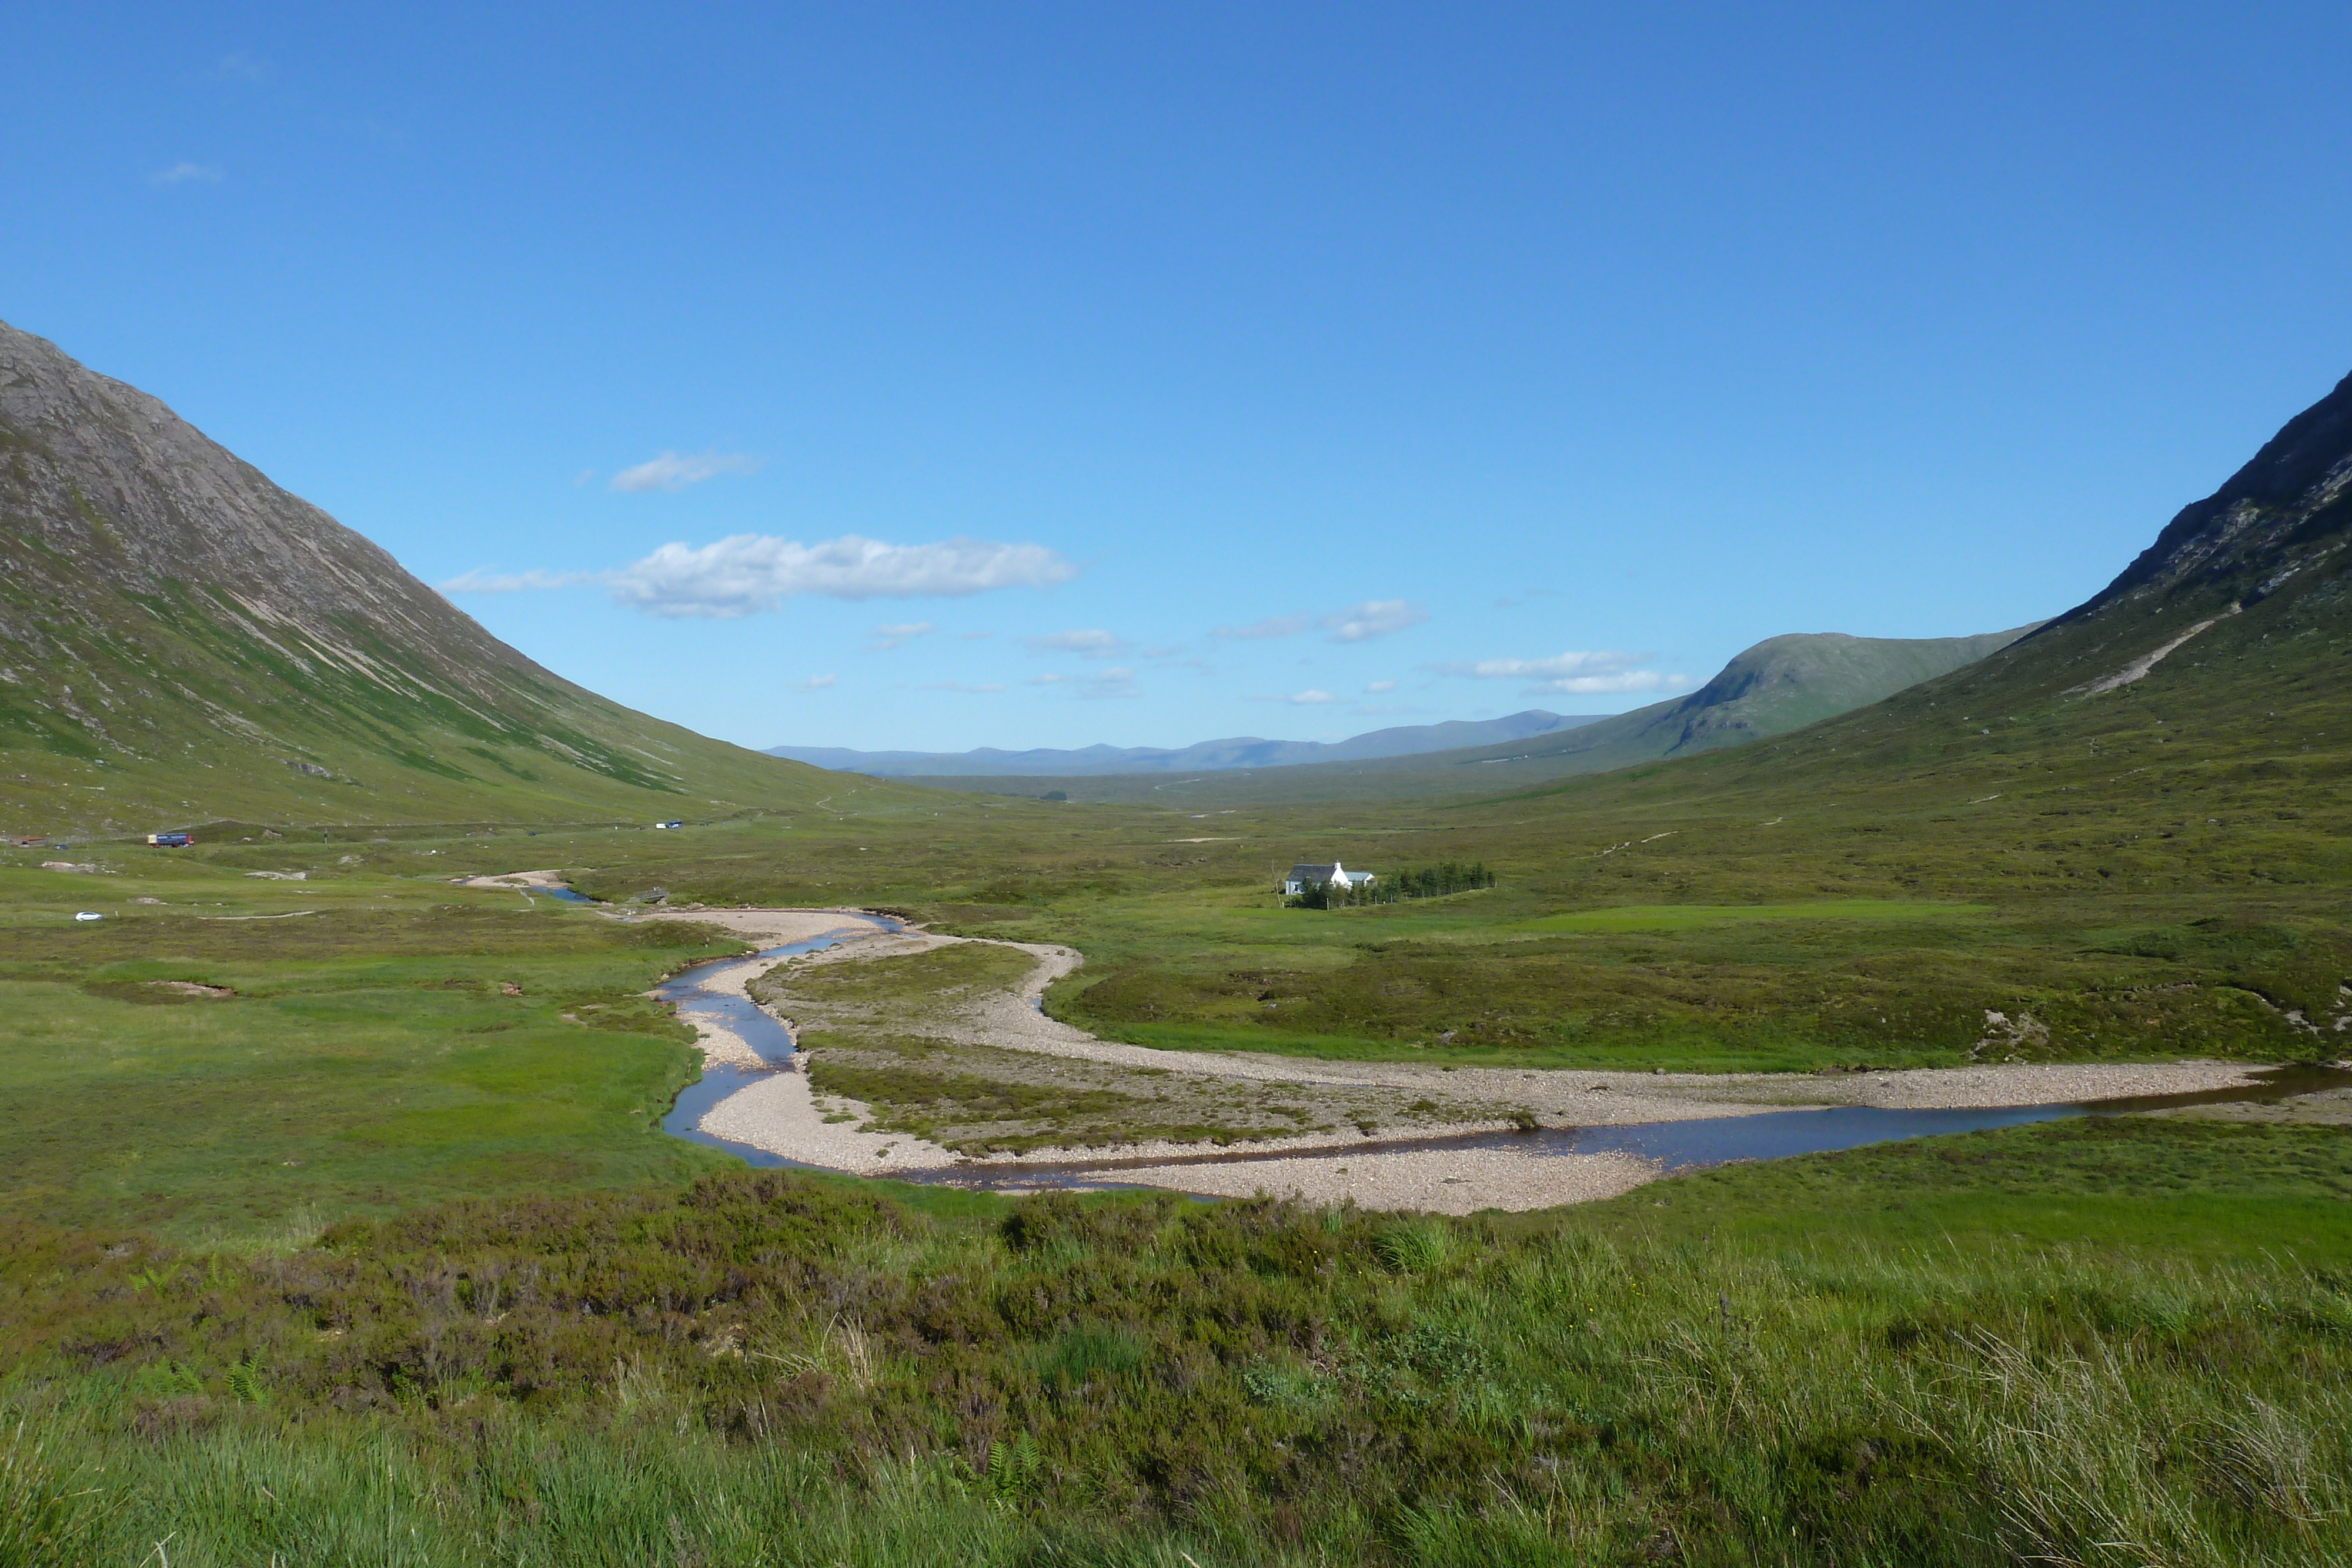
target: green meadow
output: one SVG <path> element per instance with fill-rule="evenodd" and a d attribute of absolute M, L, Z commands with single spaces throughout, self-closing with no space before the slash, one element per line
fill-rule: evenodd
<path fill-rule="evenodd" d="M 655 1132 L 668 1100 L 699 1071 L 690 1031 L 639 994 L 662 974 L 737 945 L 676 924 L 626 928 L 570 906 L 350 873 L 318 883 L 261 883 L 146 852 L 116 875 L 0 872 L 8 915 L 0 932 L 0 1157 L 11 1175 L 0 1193 L 0 1216 L 50 1224 L 142 1226 L 184 1241 L 257 1245 L 305 1237 L 331 1219 L 448 1197 L 684 1179 L 719 1158 Z M 101 922 L 71 920 L 93 904 Z"/>

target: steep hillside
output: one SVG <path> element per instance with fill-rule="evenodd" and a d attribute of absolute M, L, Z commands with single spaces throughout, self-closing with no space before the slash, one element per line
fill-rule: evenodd
<path fill-rule="evenodd" d="M 2352 733 L 2352 376 L 2294 420 L 2213 495 L 2181 510 L 2147 549 L 2094 598 L 1976 664 L 1727 762 L 1711 779 L 1754 788 L 1780 774 L 1796 785 L 1827 769 L 1856 782 L 1882 772 L 1953 767 L 1988 775 L 2040 769 L 2081 789 L 2199 793 L 2234 779 L 2310 786 L 2316 800 L 2341 797 L 2340 760 Z"/>
<path fill-rule="evenodd" d="M 408 574 L 387 553 L 225 451 L 148 394 L 89 371 L 44 340 L 0 323 L 0 829 L 33 832 L 143 831 L 228 816 L 285 823 L 666 816 L 803 803 L 827 788 L 815 771 L 698 736 L 612 704 L 537 666 Z"/>
<path fill-rule="evenodd" d="M 1599 716 L 1564 716 L 1533 708 L 1499 718 L 1383 728 L 1335 742 L 1289 741 L 1233 737 L 1179 748 L 1091 747 L 1076 749 L 1040 748 L 1020 751 L 986 747 L 962 752 L 864 751 L 839 747 L 775 747 L 768 752 L 827 768 L 899 778 L 990 776 L 1076 777 L 1296 766 L 1318 762 L 1372 759 L 1513 742 L 1599 722 Z"/>
<path fill-rule="evenodd" d="M 1184 786 L 1131 784 L 1079 775 L 1050 781 L 1079 800 L 1166 800 L 1180 787 L 1185 799 L 1265 801 L 1484 791 L 1745 745 L 1874 703 L 1898 691 L 1972 664 L 2029 632 L 2029 627 L 1968 637 L 1934 639 L 1867 639 L 1835 633 L 1788 634 L 1766 640 L 1741 653 L 1696 692 L 1616 716 L 1584 721 L 1509 741 L 1286 767 L 1250 774 L 1219 776 Z M 938 779 L 948 787 L 1035 794 L 1045 782 L 1011 778 Z"/>

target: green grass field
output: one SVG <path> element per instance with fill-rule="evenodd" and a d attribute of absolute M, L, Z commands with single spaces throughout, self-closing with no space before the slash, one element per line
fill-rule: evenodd
<path fill-rule="evenodd" d="M 331 1230 L 314 1248 L 251 1259 L 19 1227 L 0 1279 L 12 1322 L 0 1515 L 16 1562 L 132 1563 L 166 1537 L 173 1563 L 1460 1563 L 1643 1561 L 2327 1563 L 2347 1551 L 2352 1139 L 2336 1133 L 2140 1121 L 2022 1129 L 1685 1176 L 1585 1209 L 1466 1223 L 1162 1198 L 998 1200 L 761 1174 L 576 1197 L 470 1202 Z"/>
<path fill-rule="evenodd" d="M 256 1243 L 306 1235 L 331 1219 L 449 1197 L 680 1179 L 724 1162 L 654 1131 L 671 1096 L 699 1070 L 689 1031 L 638 994 L 662 973 L 736 945 L 676 924 L 625 928 L 551 900 L 461 892 L 352 872 L 321 882 L 263 883 L 158 856 L 117 877 L 0 872 L 0 1002 L 10 1026 L 0 1031 L 0 1216 L 62 1225 L 138 1225 L 184 1240 Z M 70 914 L 95 903 L 110 912 L 100 923 L 76 923 Z M 234 994 L 191 995 L 192 984 Z"/>

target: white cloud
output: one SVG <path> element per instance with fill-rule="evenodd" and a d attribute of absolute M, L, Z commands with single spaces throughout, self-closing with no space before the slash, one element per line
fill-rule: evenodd
<path fill-rule="evenodd" d="M 1328 631 L 1330 642 L 1349 643 L 1372 640 L 1427 621 L 1430 617 L 1425 607 L 1401 599 L 1366 601 L 1344 610 L 1320 614 L 1300 612 L 1269 618 L 1240 627 L 1217 627 L 1212 635 L 1231 639 L 1267 639 L 1292 636 L 1319 628 Z"/>
<path fill-rule="evenodd" d="M 1427 621 L 1430 615 L 1426 609 L 1403 600 L 1367 601 L 1324 619 L 1330 627 L 1332 642 L 1357 642 L 1381 637 Z"/>
<path fill-rule="evenodd" d="M 998 588 L 1050 585 L 1076 576 L 1076 568 L 1046 547 L 958 538 L 934 544 L 899 546 L 851 535 L 810 545 L 770 536 L 739 535 L 698 549 L 671 543 L 611 578 L 614 600 L 663 616 L 731 619 L 777 608 L 784 598 L 812 594 L 855 601 L 878 597 L 960 596 Z"/>
<path fill-rule="evenodd" d="M 991 631 L 969 631 L 961 634 L 962 640 L 969 641 L 987 640 L 992 638 L 996 634 Z"/>
<path fill-rule="evenodd" d="M 1367 695 L 1382 695 L 1393 692 L 1398 689 L 1399 682 L 1392 680 L 1369 682 L 1364 690 Z"/>
<path fill-rule="evenodd" d="M 486 569 L 475 569 L 437 585 L 443 593 L 494 593 L 567 588 L 583 583 L 606 580 L 606 574 L 544 571 L 536 570 L 512 574 L 500 573 Z"/>
<path fill-rule="evenodd" d="M 1311 688 L 1295 694 L 1258 696 L 1251 700 L 1264 701 L 1301 706 L 1314 706 L 1330 703 L 1338 700 L 1331 693 Z"/>
<path fill-rule="evenodd" d="M 151 183 L 158 184 L 173 184 L 194 182 L 200 183 L 220 183 L 225 175 L 219 167 L 183 162 L 150 175 Z"/>
<path fill-rule="evenodd" d="M 787 689 L 803 692 L 814 692 L 832 688 L 837 685 L 838 677 L 835 673 L 810 676 L 802 682 L 794 683 Z"/>
<path fill-rule="evenodd" d="M 1070 680 L 1069 676 L 1056 673 L 1051 673 L 1030 677 L 1024 684 L 1034 685 L 1048 685 L 1063 684 Z"/>
<path fill-rule="evenodd" d="M 1008 688 L 1003 684 L 970 684 L 949 681 L 929 684 L 920 686 L 920 690 L 979 695 L 1003 693 Z"/>
<path fill-rule="evenodd" d="M 1569 677 L 1543 682 L 1523 689 L 1526 695 L 1594 695 L 1680 691 L 1693 684 L 1685 674 L 1665 674 L 1650 671 L 1633 671 L 1612 675 Z"/>
<path fill-rule="evenodd" d="M 1456 662 L 1435 666 L 1442 674 L 1484 678 L 1528 678 L 1549 679 L 1607 675 L 1634 669 L 1649 661 L 1650 655 L 1617 651 L 1571 652 L 1534 659 L 1492 659 L 1471 663 Z"/>
<path fill-rule="evenodd" d="M 912 623 L 879 625 L 871 635 L 875 639 L 869 645 L 869 651 L 887 651 L 902 646 L 907 643 L 929 632 L 934 629 L 931 622 L 923 622 Z"/>
<path fill-rule="evenodd" d="M 1106 630 L 1089 629 L 1022 638 L 1023 644 L 1033 651 L 1075 653 L 1087 658 L 1112 658 L 1127 652 L 1129 646 L 1126 640 Z"/>
<path fill-rule="evenodd" d="M 1535 683 L 1523 689 L 1527 695 L 1600 695 L 1680 690 L 1691 685 L 1688 677 L 1641 668 L 1652 656 L 1621 651 L 1570 652 L 1533 659 L 1507 658 L 1435 665 L 1440 674 L 1475 678 L 1529 680 Z"/>
<path fill-rule="evenodd" d="M 764 459 L 741 454 L 719 454 L 715 451 L 682 455 L 673 451 L 665 451 L 658 457 L 618 472 L 609 483 L 609 489 L 624 493 L 674 492 L 724 473 L 748 474 L 759 470 Z"/>

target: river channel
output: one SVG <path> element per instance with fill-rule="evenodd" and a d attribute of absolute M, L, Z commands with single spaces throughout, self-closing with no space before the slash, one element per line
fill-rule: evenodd
<path fill-rule="evenodd" d="M 1623 1153 L 1656 1162 L 1670 1174 L 1739 1161 L 1776 1159 L 1885 1142 L 2059 1120 L 2208 1103 L 2273 1102 L 2321 1090 L 2352 1086 L 2352 1071 L 2315 1065 L 2262 1069 L 2249 1084 L 2183 1094 L 2053 1104 L 1919 1109 L 1836 1106 L 1609 1126 L 1567 1127 L 1333 1145 L 1328 1151 L 1293 1147 L 1272 1151 L 1228 1148 L 1180 1156 L 1083 1158 L 901 1170 L 891 1178 L 984 1190 L 1120 1186 L 1120 1172 L 1143 1166 L 1228 1166 L 1328 1155 L 1502 1149 L 1533 1157 Z M 768 964 L 833 946 L 866 933 L 845 929 L 818 937 L 688 967 L 654 992 L 689 1019 L 698 1016 L 725 1024 L 776 1071 L 799 1071 L 794 1041 L 783 1024 L 749 998 L 709 990 L 701 982 L 715 970 L 749 961 Z M 698 1081 L 682 1090 L 662 1124 L 666 1133 L 729 1152 L 759 1167 L 818 1168 L 703 1132 L 698 1123 L 719 1103 L 763 1074 L 757 1071 L 710 1062 Z M 843 916 L 877 931 L 901 931 L 903 924 L 887 916 Z"/>

